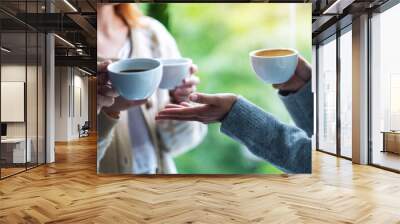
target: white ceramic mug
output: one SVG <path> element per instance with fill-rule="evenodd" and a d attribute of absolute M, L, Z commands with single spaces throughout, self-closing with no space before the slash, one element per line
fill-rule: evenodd
<path fill-rule="evenodd" d="M 250 58 L 252 67 L 256 74 L 263 80 L 267 83 L 274 84 L 280 84 L 285 82 L 289 80 L 293 75 L 297 66 L 298 60 L 298 52 L 293 49 L 262 49 L 250 52 Z"/>
<path fill-rule="evenodd" d="M 112 85 L 121 96 L 129 100 L 141 100 L 149 98 L 156 90 L 161 82 L 162 74 L 162 65 L 159 59 L 145 58 L 136 58 L 134 59 L 127 59 L 118 61 L 111 64 L 107 67 L 109 77 L 112 83 Z"/>
<path fill-rule="evenodd" d="M 190 73 L 190 67 L 192 63 L 192 60 L 188 58 L 179 58 L 175 59 L 161 59 L 162 64 L 163 68 L 163 73 L 161 82 L 159 87 L 163 89 L 168 89 L 170 90 L 175 88 L 181 84 L 182 84 L 183 79 L 189 75 Z"/>

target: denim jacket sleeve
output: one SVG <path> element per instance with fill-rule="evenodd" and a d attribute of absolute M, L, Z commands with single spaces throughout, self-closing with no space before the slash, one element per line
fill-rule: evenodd
<path fill-rule="evenodd" d="M 311 141 L 306 132 L 299 128 L 294 126 L 285 124 L 279 121 L 273 116 L 250 102 L 241 97 L 239 97 L 226 117 L 221 121 L 221 131 L 236 140 L 247 146 L 250 151 L 273 164 L 288 173 L 311 173 Z"/>

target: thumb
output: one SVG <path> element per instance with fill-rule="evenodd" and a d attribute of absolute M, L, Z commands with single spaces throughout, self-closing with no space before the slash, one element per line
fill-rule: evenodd
<path fill-rule="evenodd" d="M 192 93 L 189 97 L 189 99 L 193 102 L 201 103 L 203 104 L 207 104 L 216 105 L 218 103 L 218 99 L 217 95 L 208 94 L 200 93 Z"/>
<path fill-rule="evenodd" d="M 111 60 L 107 60 L 102 62 L 101 62 L 97 64 L 97 71 L 100 72 L 107 72 L 107 66 L 112 63 Z"/>

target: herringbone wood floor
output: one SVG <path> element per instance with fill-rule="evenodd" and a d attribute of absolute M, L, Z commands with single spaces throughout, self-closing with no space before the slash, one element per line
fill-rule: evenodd
<path fill-rule="evenodd" d="M 57 145 L 57 163 L 43 166 L 4 180 L 0 182 L 0 223 L 174 223 L 352 223 L 400 223 L 400 175 L 368 166 L 352 165 L 349 161 L 336 158 L 332 156 L 315 152 L 313 156 L 313 175 L 277 176 L 204 176 L 168 177 L 96 176 L 96 144 L 94 138 L 87 138 L 79 142 Z"/>

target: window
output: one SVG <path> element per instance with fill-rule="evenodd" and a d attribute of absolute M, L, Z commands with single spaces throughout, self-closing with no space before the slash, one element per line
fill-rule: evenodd
<path fill-rule="evenodd" d="M 352 158 L 352 36 L 351 27 L 348 27 L 351 29 L 340 36 L 340 123 L 340 154 L 345 157 Z"/>
<path fill-rule="evenodd" d="M 45 163 L 45 70 L 44 68 L 46 55 L 45 52 L 45 35 L 34 28 L 5 13 L 0 12 L 0 16 L 4 21 L 0 22 L 0 83 L 1 100 L 0 109 L 1 115 L 2 137 L 0 147 L 0 178 L 4 178 L 11 175 L 18 173 Z M 25 13 L 40 13 L 42 9 L 43 1 L 28 2 L 24 1 L 17 2 L 13 1 L 1 3 L 1 6 L 9 6 L 11 10 L 18 8 L 21 16 L 28 15 Z"/>
<path fill-rule="evenodd" d="M 370 128 L 372 145 L 371 152 L 371 162 L 376 165 L 386 167 L 391 169 L 400 170 L 400 102 L 399 98 L 400 94 L 400 64 L 398 60 L 398 52 L 400 52 L 400 45 L 398 41 L 400 38 L 400 34 L 396 28 L 400 19 L 400 5 L 397 5 L 381 13 L 374 15 L 371 20 L 372 37 L 371 38 L 372 42 L 371 57 L 372 62 L 371 81 L 370 117 L 371 123 Z"/>
<path fill-rule="evenodd" d="M 318 149 L 324 151 L 332 153 L 336 153 L 336 83 L 336 40 L 334 39 L 324 44 L 319 46 L 318 51 L 318 121 Z"/>

